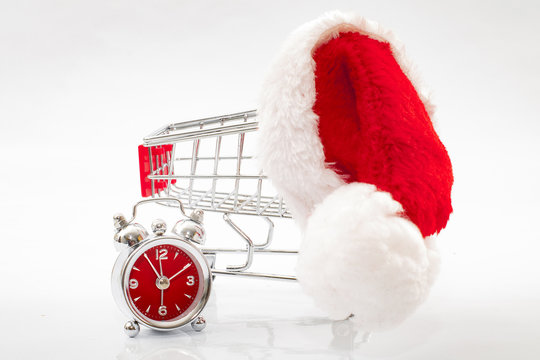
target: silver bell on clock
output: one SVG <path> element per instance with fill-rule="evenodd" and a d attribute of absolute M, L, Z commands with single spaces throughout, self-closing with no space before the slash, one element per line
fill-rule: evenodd
<path fill-rule="evenodd" d="M 191 241 L 199 245 L 204 245 L 206 238 L 204 227 L 202 225 L 204 217 L 204 213 L 201 209 L 196 209 L 190 214 L 189 218 L 178 221 L 173 228 L 172 232 L 184 240 Z"/>
<path fill-rule="evenodd" d="M 149 235 L 146 229 L 141 225 L 137 223 L 128 223 L 123 214 L 118 213 L 113 216 L 114 225 L 116 232 L 114 236 L 115 248 L 119 251 L 123 250 L 126 247 L 130 247 L 139 243 L 146 239 Z"/>

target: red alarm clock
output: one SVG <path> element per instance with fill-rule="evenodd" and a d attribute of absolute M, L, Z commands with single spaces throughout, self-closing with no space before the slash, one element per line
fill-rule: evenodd
<path fill-rule="evenodd" d="M 210 267 L 204 255 L 196 246 L 204 243 L 205 235 L 202 225 L 203 214 L 202 210 L 196 210 L 187 218 L 178 222 L 172 230 L 173 235 L 165 235 L 166 225 L 164 221 L 158 219 L 152 223 L 153 236 L 149 235 L 142 225 L 132 222 L 135 218 L 137 206 L 145 202 L 164 201 L 164 199 L 147 199 L 136 204 L 133 211 L 133 217 L 129 222 L 120 214 L 114 217 L 116 230 L 115 241 L 121 251 L 112 271 L 112 291 L 117 304 L 125 314 L 131 318 L 125 325 L 125 331 L 131 338 L 138 334 L 141 324 L 153 329 L 165 331 L 175 329 L 190 323 L 195 330 L 200 331 L 205 328 L 205 319 L 199 315 L 208 301 L 212 280 Z M 182 213 L 185 215 L 180 201 L 176 199 L 165 199 L 179 202 Z"/>

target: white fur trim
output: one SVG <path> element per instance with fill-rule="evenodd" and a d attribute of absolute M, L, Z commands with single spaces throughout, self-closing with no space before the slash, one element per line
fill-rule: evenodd
<path fill-rule="evenodd" d="M 340 177 L 325 164 L 323 148 L 318 135 L 318 117 L 312 110 L 316 98 L 314 73 L 315 65 L 312 56 L 312 51 L 330 38 L 338 36 L 341 31 L 357 31 L 378 40 L 389 42 L 394 55 L 404 72 L 414 84 L 429 113 L 434 108 L 420 90 L 418 77 L 412 73 L 412 66 L 405 56 L 402 46 L 389 31 L 385 30 L 376 23 L 355 15 L 336 11 L 325 14 L 321 17 L 302 26 L 292 33 L 275 60 L 265 80 L 259 108 L 260 136 L 258 154 L 261 166 L 272 181 L 277 190 L 283 195 L 295 219 L 303 227 L 316 204 L 320 203 L 325 196 L 344 183 Z"/>
<path fill-rule="evenodd" d="M 413 223 L 401 216 L 402 206 L 387 193 L 379 191 L 372 185 L 361 183 L 353 183 L 341 187 L 328 196 L 315 209 L 307 224 L 297 266 L 298 280 L 306 292 L 313 297 L 316 304 L 328 313 L 332 319 L 343 319 L 354 313 L 352 320 L 357 328 L 367 331 L 376 331 L 390 328 L 400 323 L 416 309 L 426 298 L 438 272 L 439 266 L 439 257 L 433 243 L 434 239 L 429 239 L 427 248 L 419 230 Z"/>

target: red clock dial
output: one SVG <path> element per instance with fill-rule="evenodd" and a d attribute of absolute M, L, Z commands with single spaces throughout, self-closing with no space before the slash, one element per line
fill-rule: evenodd
<path fill-rule="evenodd" d="M 133 305 L 141 314 L 150 319 L 160 321 L 172 320 L 181 316 L 195 303 L 200 287 L 200 274 L 195 262 L 185 251 L 173 245 L 165 244 L 151 247 L 138 257 L 130 271 L 127 290 L 129 299 Z"/>

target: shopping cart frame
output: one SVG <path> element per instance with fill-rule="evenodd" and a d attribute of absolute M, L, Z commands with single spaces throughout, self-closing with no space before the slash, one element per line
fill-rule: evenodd
<path fill-rule="evenodd" d="M 253 155 L 245 154 L 244 147 L 246 136 L 258 130 L 257 110 L 251 110 L 237 113 L 169 124 L 162 127 L 143 138 L 143 144 L 139 146 L 139 154 L 141 182 L 141 190 L 143 197 L 150 197 L 160 204 L 166 206 L 178 206 L 177 202 L 165 200 L 172 198 L 180 200 L 184 208 L 223 213 L 223 219 L 239 236 L 246 246 L 237 248 L 201 248 L 213 266 L 217 253 L 246 253 L 246 261 L 241 264 L 230 265 L 223 269 L 212 269 L 214 274 L 253 277 L 286 280 L 296 280 L 295 276 L 247 272 L 253 262 L 254 254 L 289 255 L 298 254 L 297 250 L 271 249 L 275 223 L 269 218 L 281 218 L 288 219 L 293 218 L 280 194 L 263 194 L 263 186 L 268 181 L 266 175 L 261 171 L 245 174 L 243 164 L 247 161 L 255 161 Z M 230 218 L 237 215 L 244 215 L 262 217 L 266 222 L 268 227 L 265 241 L 257 243 Z M 236 154 L 227 156 L 222 154 L 222 139 L 236 137 Z M 214 156 L 199 156 L 200 144 L 203 139 L 214 142 Z M 177 155 L 177 144 L 192 142 L 190 156 Z M 233 191 L 218 191 L 218 185 L 223 179 L 234 183 Z M 204 161 L 213 163 L 211 173 L 198 173 L 199 164 Z M 256 183 L 255 192 L 245 193 L 241 191 L 242 182 Z M 234 172 L 220 170 L 220 163 L 235 161 Z M 187 173 L 178 170 L 178 162 L 188 162 L 189 166 Z M 202 180 L 211 184 L 208 189 L 197 189 L 196 184 Z M 187 186 L 178 186 L 178 182 L 187 182 Z"/>

